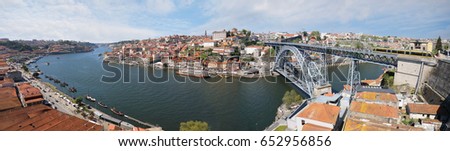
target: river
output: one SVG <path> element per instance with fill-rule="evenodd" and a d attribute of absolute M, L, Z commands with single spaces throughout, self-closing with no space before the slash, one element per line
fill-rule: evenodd
<path fill-rule="evenodd" d="M 164 130 L 178 130 L 180 122 L 191 120 L 200 120 L 208 122 L 211 130 L 221 130 L 252 131 L 263 130 L 273 122 L 278 108 L 282 103 L 281 99 L 285 92 L 292 89 L 290 84 L 285 83 L 283 77 L 270 77 L 258 79 L 246 79 L 230 78 L 226 79 L 212 78 L 206 80 L 179 82 L 186 78 L 174 74 L 173 70 L 159 70 L 138 66 L 125 66 L 116 64 L 111 66 L 122 71 L 129 71 L 129 76 L 122 76 L 118 82 L 102 82 L 102 76 L 113 76 L 114 74 L 102 68 L 102 58 L 97 55 L 111 50 L 107 47 L 99 47 L 92 52 L 84 53 L 53 55 L 47 56 L 28 66 L 32 69 L 35 65 L 44 73 L 41 77 L 43 81 L 54 84 L 58 89 L 74 97 L 89 94 L 110 107 L 114 107 L 126 114 L 142 121 L 162 126 Z M 362 79 L 371 79 L 376 78 L 382 73 L 381 66 L 369 64 L 361 64 L 360 67 Z M 44 75 L 53 77 L 67 83 L 71 87 L 75 87 L 79 92 L 71 93 L 65 88 L 46 79 Z M 342 90 L 342 83 L 335 77 L 332 82 L 334 91 Z M 84 101 L 92 106 L 105 112 L 117 117 L 109 111 L 92 102 Z M 147 75 L 155 75 L 150 78 L 142 78 L 139 73 L 143 73 Z M 329 71 L 337 71 L 337 67 L 332 67 Z M 347 74 L 345 66 L 342 73 Z M 131 82 L 122 82 L 128 78 Z M 138 79 L 146 79 L 140 83 Z M 128 120 L 126 121 L 135 124 L 134 122 Z M 51 63 L 46 66 L 46 62 Z"/>

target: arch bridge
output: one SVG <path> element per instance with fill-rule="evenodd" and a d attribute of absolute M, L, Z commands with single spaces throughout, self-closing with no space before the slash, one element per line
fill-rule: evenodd
<path fill-rule="evenodd" d="M 275 48 L 276 52 L 275 64 L 273 65 L 272 70 L 279 73 L 292 82 L 297 87 L 310 97 L 317 96 L 327 92 L 331 91 L 331 86 L 327 79 L 327 55 L 342 57 L 352 59 L 348 73 L 347 84 L 352 86 L 351 94 L 354 94 L 356 86 L 360 84 L 360 80 L 357 63 L 362 61 L 386 66 L 397 67 L 397 55 L 374 52 L 370 50 L 347 49 L 343 48 L 337 48 L 325 46 L 279 42 L 267 42 L 264 44 Z"/>

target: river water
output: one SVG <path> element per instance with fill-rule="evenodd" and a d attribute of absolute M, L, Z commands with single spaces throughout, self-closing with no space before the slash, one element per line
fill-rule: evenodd
<path fill-rule="evenodd" d="M 103 69 L 102 57 L 97 54 L 112 50 L 107 47 L 98 47 L 94 52 L 56 55 L 47 56 L 30 65 L 31 69 L 37 66 L 44 73 L 41 77 L 43 81 L 53 84 L 60 90 L 74 97 L 89 94 L 110 107 L 114 107 L 126 114 L 142 121 L 162 126 L 164 130 L 178 130 L 180 122 L 191 120 L 200 120 L 208 122 L 211 130 L 229 130 L 248 131 L 263 130 L 273 122 L 278 108 L 282 103 L 281 99 L 285 92 L 292 89 L 291 85 L 285 82 L 283 77 L 270 77 L 258 79 L 246 79 L 230 78 L 226 79 L 216 78 L 210 78 L 205 81 L 193 78 L 186 81 L 186 77 L 177 76 L 172 70 L 154 70 L 150 68 L 136 66 L 110 65 L 110 68 L 116 68 L 125 73 L 117 82 L 102 82 L 102 76 L 111 77 L 115 74 Z M 369 64 L 360 64 L 361 78 L 375 79 L 382 73 L 381 66 Z M 53 77 L 67 83 L 71 87 L 75 87 L 79 92 L 71 93 L 65 88 L 46 79 L 44 75 Z M 342 83 L 335 75 L 332 82 L 334 91 L 342 90 Z M 95 103 L 84 101 L 96 108 L 116 117 L 109 109 L 104 109 Z M 338 71 L 336 67 L 331 67 L 328 72 Z M 347 74 L 346 67 L 342 67 L 343 75 Z M 122 117 L 118 117 L 131 123 L 136 124 Z M 129 78 L 131 82 L 124 82 Z M 46 65 L 47 61 L 51 64 Z"/>

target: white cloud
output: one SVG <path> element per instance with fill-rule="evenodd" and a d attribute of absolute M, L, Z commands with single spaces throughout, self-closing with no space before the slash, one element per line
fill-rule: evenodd
<path fill-rule="evenodd" d="M 47 0 L 38 2 L 28 1 L 25 3 L 4 3 L 0 17 L 2 20 L 0 30 L 0 35 L 12 39 L 65 39 L 86 41 L 95 42 L 111 42 L 128 39 L 140 39 L 158 36 L 160 33 L 150 29 L 134 27 L 121 20 L 128 17 L 127 15 L 122 16 L 118 13 L 125 13 L 126 9 L 122 7 L 113 7 L 116 3 L 96 3 L 96 5 L 88 6 L 87 4 L 76 1 L 63 1 L 65 2 Z M 103 11 L 107 15 L 102 16 L 98 16 L 99 11 Z M 108 11 L 109 8 L 116 11 Z M 116 18 L 118 19 L 108 19 L 110 18 Z M 115 15 L 111 17 L 108 15 Z"/>
<path fill-rule="evenodd" d="M 257 32 L 278 31 L 296 32 L 302 30 L 320 30 L 326 32 L 345 32 L 349 31 L 376 34 L 389 34 L 402 36 L 433 37 L 440 35 L 445 38 L 450 38 L 449 32 L 447 31 L 450 20 L 449 0 L 433 0 L 429 1 L 417 0 L 369 0 L 365 1 L 355 0 L 340 0 L 332 1 L 318 0 L 314 1 L 302 0 L 286 0 L 282 1 L 270 0 L 217 0 L 205 1 L 183 0 L 146 0 L 142 1 L 104 0 L 69 0 L 65 1 L 51 0 L 34 1 L 30 0 L 2 0 L 0 7 L 0 36 L 12 39 L 65 39 L 82 40 L 96 42 L 110 42 L 128 39 L 137 39 L 160 36 L 170 34 L 181 34 L 188 33 L 203 34 L 204 30 L 210 31 L 214 30 L 229 29 L 233 27 L 250 29 Z"/>
<path fill-rule="evenodd" d="M 294 32 L 306 27 L 310 31 L 321 27 L 332 32 L 345 30 L 350 31 L 355 31 L 351 29 L 361 29 L 365 32 L 392 31 L 396 31 L 396 28 L 412 28 L 431 29 L 431 27 L 449 20 L 450 9 L 447 8 L 450 6 L 450 1 L 440 0 L 423 1 L 421 0 L 399 0 L 395 1 L 385 0 L 370 0 L 366 1 L 356 0 L 346 0 L 326 1 L 318 0 L 314 1 L 302 0 L 286 0 L 282 1 L 264 0 L 229 0 L 225 1 L 209 1 L 202 6 L 206 13 L 204 14 L 211 18 L 204 24 L 193 30 L 197 30 L 205 29 L 212 30 L 217 30 L 234 27 L 247 28 L 259 31 L 289 31 Z M 363 28 L 369 21 L 379 26 L 371 28 Z M 424 37 L 434 36 L 431 31 L 423 31 L 431 34 Z M 403 31 L 410 35 L 412 31 Z M 435 21 L 440 19 L 440 23 Z M 356 23 L 361 25 L 352 25 Z"/>
<path fill-rule="evenodd" d="M 155 14 L 162 15 L 170 13 L 177 9 L 173 1 L 171 0 L 147 0 L 147 8 L 150 13 Z"/>

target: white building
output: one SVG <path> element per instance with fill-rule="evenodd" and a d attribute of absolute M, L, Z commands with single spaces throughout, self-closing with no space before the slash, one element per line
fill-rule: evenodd
<path fill-rule="evenodd" d="M 203 41 L 203 42 L 202 46 L 206 48 L 208 48 L 215 47 L 216 43 L 216 42 L 208 38 L 205 38 Z"/>
<path fill-rule="evenodd" d="M 218 41 L 226 39 L 227 35 L 226 34 L 226 30 L 222 30 L 224 31 L 214 31 L 213 34 L 213 39 L 214 41 Z"/>
<path fill-rule="evenodd" d="M 263 48 L 262 46 L 249 46 L 245 48 L 245 54 L 250 55 L 254 55 L 252 56 L 259 57 L 261 54 L 261 52 Z"/>
<path fill-rule="evenodd" d="M 410 118 L 417 119 L 434 119 L 436 115 L 439 108 L 439 105 L 422 104 L 408 103 L 407 106 L 406 110 Z"/>

